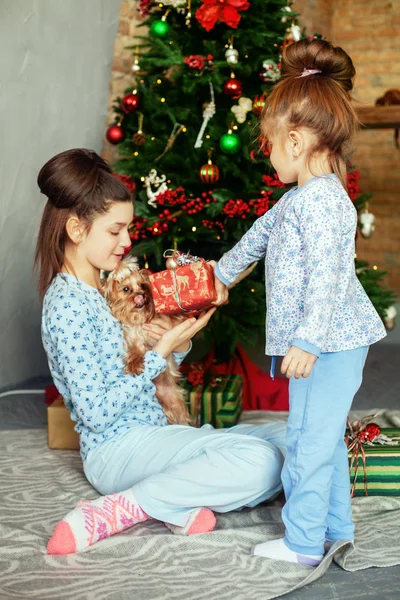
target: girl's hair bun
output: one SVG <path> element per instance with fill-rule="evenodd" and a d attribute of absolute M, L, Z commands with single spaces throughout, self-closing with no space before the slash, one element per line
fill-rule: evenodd
<path fill-rule="evenodd" d="M 303 73 L 305 69 L 310 70 L 318 70 L 322 72 L 314 75 L 308 75 L 311 77 L 329 77 L 338 83 L 344 91 L 350 92 L 353 87 L 353 80 L 355 76 L 355 69 L 351 59 L 345 51 L 339 47 L 334 47 L 329 41 L 318 39 L 304 39 L 287 46 L 283 53 L 281 71 L 284 78 L 293 78 L 300 77 Z"/>

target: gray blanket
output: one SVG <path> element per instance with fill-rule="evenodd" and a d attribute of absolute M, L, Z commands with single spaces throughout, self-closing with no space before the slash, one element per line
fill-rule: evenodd
<path fill-rule="evenodd" d="M 59 557 L 46 555 L 46 544 L 57 522 L 82 498 L 94 498 L 98 495 L 85 480 L 78 452 L 48 450 L 45 430 L 0 431 L 1 454 L 0 465 L 0 598 L 55 600 L 167 600 L 266 600 L 279 597 L 320 577 L 334 560 L 344 569 L 349 571 L 400 564 L 400 498 L 375 497 L 355 499 L 356 545 L 336 543 L 317 569 L 250 556 L 249 550 L 255 543 L 283 536 L 279 500 L 256 508 L 217 517 L 217 529 L 209 534 L 185 537 L 174 536 L 160 523 L 154 521 L 139 525 L 100 543 L 78 555 Z M 242 422 L 259 422 L 285 418 L 286 414 L 258 412 L 243 415 Z M 383 425 L 400 426 L 400 412 L 387 411 L 377 421 Z"/>

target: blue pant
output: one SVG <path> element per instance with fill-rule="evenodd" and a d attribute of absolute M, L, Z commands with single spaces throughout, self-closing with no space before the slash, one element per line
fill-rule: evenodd
<path fill-rule="evenodd" d="M 282 489 L 281 474 L 285 450 L 286 423 L 269 423 L 257 426 L 243 424 L 224 430 L 216 430 L 211 426 L 207 425 L 199 429 L 178 425 L 158 427 L 138 423 L 119 437 L 91 450 L 84 464 L 84 471 L 89 482 L 102 494 L 108 494 L 132 488 L 140 505 L 150 517 L 183 527 L 194 508 L 205 507 L 222 513 L 248 506 L 253 506 L 274 496 Z"/>
<path fill-rule="evenodd" d="M 332 540 L 343 539 L 354 540 L 354 528 L 352 518 L 347 450 L 344 440 L 346 421 L 353 399 L 361 384 L 363 370 L 368 351 L 368 346 L 354 350 L 321 354 L 308 378 L 291 379 L 289 388 L 290 410 L 287 431 L 287 453 L 282 473 L 282 481 L 287 501 L 281 514 L 286 528 L 285 544 L 295 552 L 311 554 L 323 554 L 325 536 Z"/>

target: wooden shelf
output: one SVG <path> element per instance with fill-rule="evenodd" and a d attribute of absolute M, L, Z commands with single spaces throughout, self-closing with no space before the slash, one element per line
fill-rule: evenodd
<path fill-rule="evenodd" d="M 357 107 L 357 114 L 364 128 L 373 129 L 383 129 L 400 128 L 400 105 L 382 106 L 376 106 L 373 105 L 369 106 Z"/>

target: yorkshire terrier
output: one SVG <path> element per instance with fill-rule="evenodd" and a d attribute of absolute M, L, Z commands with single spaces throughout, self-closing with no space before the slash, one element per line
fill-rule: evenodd
<path fill-rule="evenodd" d="M 155 316 L 155 310 L 150 287 L 148 271 L 139 268 L 137 259 L 133 257 L 126 257 L 109 275 L 103 286 L 103 292 L 113 314 L 123 325 L 127 353 L 125 357 L 125 372 L 134 375 L 140 374 L 144 369 L 144 354 L 155 346 L 156 342 L 143 327 L 144 323 L 149 323 Z M 153 380 L 156 387 L 156 395 L 170 424 L 190 424 L 190 419 L 184 398 L 184 391 L 179 385 L 180 374 L 174 359 L 172 355 L 167 358 L 167 368 Z M 180 317 L 174 318 L 178 323 L 181 319 Z"/>

